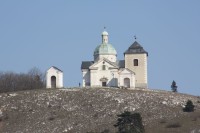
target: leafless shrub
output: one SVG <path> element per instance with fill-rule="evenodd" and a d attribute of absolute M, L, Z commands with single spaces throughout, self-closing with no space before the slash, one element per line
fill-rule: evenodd
<path fill-rule="evenodd" d="M 13 91 L 26 90 L 37 89 L 44 88 L 45 84 L 45 77 L 43 73 L 37 68 L 32 68 L 29 72 L 25 74 L 26 73 L 22 73 L 6 72 L 0 72 L 0 92 L 9 92 Z"/>
<path fill-rule="evenodd" d="M 166 120 L 164 119 L 163 118 L 160 122 L 161 124 L 166 123 Z"/>
<path fill-rule="evenodd" d="M 33 109 L 30 109 L 27 111 L 32 112 L 33 112 Z"/>
<path fill-rule="evenodd" d="M 110 133 L 109 129 L 106 129 L 101 132 L 102 133 Z"/>
<path fill-rule="evenodd" d="M 51 108 L 53 106 L 50 104 L 48 104 L 48 108 Z"/>
<path fill-rule="evenodd" d="M 180 123 L 171 123 L 167 125 L 166 128 L 177 128 L 181 127 Z"/>
<path fill-rule="evenodd" d="M 7 118 L 9 118 L 7 113 L 3 114 L 0 118 L 0 122 L 7 120 L 9 119 Z"/>
<path fill-rule="evenodd" d="M 55 119 L 55 117 L 51 116 L 47 119 L 51 121 Z"/>
<path fill-rule="evenodd" d="M 197 121 L 198 118 L 197 117 L 193 117 L 192 120 L 193 121 Z"/>

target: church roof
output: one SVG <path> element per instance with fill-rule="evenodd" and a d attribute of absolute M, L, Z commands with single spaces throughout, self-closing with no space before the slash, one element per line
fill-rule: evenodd
<path fill-rule="evenodd" d="M 81 69 L 89 69 L 90 66 L 94 64 L 94 61 L 83 61 L 81 65 Z M 125 60 L 118 60 L 117 62 L 113 62 L 113 64 L 114 64 L 120 68 L 125 68 Z"/>
<path fill-rule="evenodd" d="M 148 57 L 148 52 L 146 52 L 140 44 L 136 41 L 125 51 L 124 55 L 125 54 L 141 54 L 146 53 Z"/>
<path fill-rule="evenodd" d="M 94 55 L 116 55 L 117 53 L 114 47 L 110 44 L 106 43 L 102 43 L 102 44 L 97 46 L 94 52 Z"/>
<path fill-rule="evenodd" d="M 82 69 L 89 69 L 89 68 L 93 63 L 94 65 L 94 61 L 82 61 L 81 68 Z"/>
<path fill-rule="evenodd" d="M 108 35 L 109 35 L 107 31 L 106 32 L 104 28 L 104 31 L 102 33 L 102 43 L 95 48 L 93 56 L 94 54 L 94 56 L 99 55 L 117 55 L 117 53 L 115 49 L 112 45 L 108 43 Z"/>
<path fill-rule="evenodd" d="M 123 68 L 118 72 L 120 73 L 124 71 L 125 70 L 126 70 L 131 73 L 135 74 L 136 73 L 131 70 L 127 68 Z"/>
<path fill-rule="evenodd" d="M 54 66 L 53 66 L 49 69 L 53 68 L 61 72 L 64 72 L 58 68 Z"/>
<path fill-rule="evenodd" d="M 116 63 L 116 65 L 120 68 L 125 68 L 125 60 L 118 60 Z"/>

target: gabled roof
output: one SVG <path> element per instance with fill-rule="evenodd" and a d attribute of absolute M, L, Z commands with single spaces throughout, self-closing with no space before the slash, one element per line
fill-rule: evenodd
<path fill-rule="evenodd" d="M 131 73 L 135 74 L 136 73 L 127 68 L 122 68 L 119 73 L 120 73 L 126 70 Z"/>
<path fill-rule="evenodd" d="M 116 63 L 116 65 L 120 68 L 125 68 L 125 60 L 118 60 Z"/>
<path fill-rule="evenodd" d="M 125 51 L 124 55 L 125 54 L 141 54 L 146 53 L 148 57 L 148 52 L 146 52 L 140 44 L 136 41 Z"/>
<path fill-rule="evenodd" d="M 118 67 L 118 66 L 115 62 L 111 62 L 111 61 L 105 58 L 102 59 L 107 62 L 116 67 Z"/>
<path fill-rule="evenodd" d="M 111 62 L 111 61 L 105 58 L 100 59 L 98 62 L 96 62 L 89 67 L 89 69 L 94 69 L 95 68 L 96 69 L 94 66 L 99 63 L 103 61 L 108 63 L 109 64 L 113 66 L 112 68 L 118 68 L 118 67 L 115 62 Z"/>
<path fill-rule="evenodd" d="M 82 61 L 81 68 L 82 69 L 89 69 L 89 68 L 93 63 L 94 65 L 94 61 Z"/>
<path fill-rule="evenodd" d="M 53 68 L 61 72 L 64 72 L 58 68 L 54 66 L 53 66 L 51 67 L 50 68 L 50 69 Z"/>
<path fill-rule="evenodd" d="M 105 60 L 111 64 L 118 67 L 119 68 L 125 68 L 125 60 L 119 60 L 116 62 L 112 62 L 107 59 L 103 59 Z M 94 64 L 94 61 L 83 61 L 81 65 L 81 69 L 90 69 L 88 68 Z"/>

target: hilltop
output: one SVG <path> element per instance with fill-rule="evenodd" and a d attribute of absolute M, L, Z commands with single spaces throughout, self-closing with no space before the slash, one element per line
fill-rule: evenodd
<path fill-rule="evenodd" d="M 19 132 L 26 133 L 36 133 L 40 132 L 57 133 L 72 133 L 101 132 L 107 129 L 112 133 L 118 130 L 113 126 L 117 120 L 117 115 L 125 111 L 132 111 L 141 113 L 145 127 L 147 133 L 172 132 L 176 133 L 180 132 L 184 133 L 193 132 L 198 132 L 200 129 L 200 97 L 185 94 L 175 93 L 165 91 L 151 90 L 126 90 L 111 88 L 113 89 L 105 88 L 89 88 L 79 89 L 74 88 L 72 89 L 45 89 L 37 90 L 21 91 L 10 93 L 0 93 L 0 132 L 15 133 Z M 182 112 L 182 108 L 188 99 L 192 100 L 195 106 L 195 112 L 191 113 Z M 174 128 L 169 128 L 174 126 Z"/>

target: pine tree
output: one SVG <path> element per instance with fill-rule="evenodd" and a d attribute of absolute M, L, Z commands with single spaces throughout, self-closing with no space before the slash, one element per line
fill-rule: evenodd
<path fill-rule="evenodd" d="M 140 114 L 138 113 L 131 114 L 133 113 L 126 111 L 125 112 L 119 115 L 116 115 L 119 117 L 118 120 L 117 124 L 113 125 L 116 127 L 118 127 L 119 133 L 143 133 L 145 132 L 144 127 L 142 123 L 142 118 Z"/>
<path fill-rule="evenodd" d="M 177 90 L 178 86 L 177 86 L 175 81 L 173 80 L 171 87 L 172 91 L 173 92 L 177 92 Z"/>
<path fill-rule="evenodd" d="M 184 112 L 193 112 L 194 110 L 194 106 L 192 101 L 190 100 L 188 100 L 184 108 L 183 109 Z"/>

